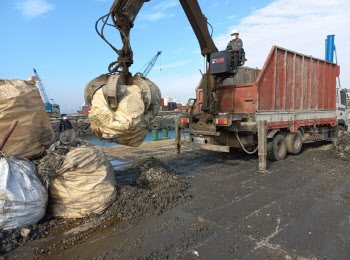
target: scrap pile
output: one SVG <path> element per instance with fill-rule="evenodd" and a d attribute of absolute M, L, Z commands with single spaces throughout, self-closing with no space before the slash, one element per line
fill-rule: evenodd
<path fill-rule="evenodd" d="M 174 130 L 175 128 L 175 124 L 176 120 L 179 116 L 179 114 L 175 115 L 157 115 L 154 119 L 150 125 L 150 129 L 163 129 Z"/>
<path fill-rule="evenodd" d="M 340 137 L 337 138 L 334 142 L 334 146 L 338 152 L 339 152 L 342 157 L 350 157 L 350 134 L 347 132 L 343 132 Z"/>
<path fill-rule="evenodd" d="M 189 185 L 187 180 L 179 177 L 165 166 L 163 162 L 153 157 L 136 162 L 135 164 L 124 170 L 116 171 L 116 179 L 118 187 L 118 193 L 116 202 L 106 211 L 106 216 L 110 217 L 115 216 L 125 219 L 145 218 L 154 215 L 159 215 L 179 204 L 186 202 L 190 197 L 187 191 Z"/>
<path fill-rule="evenodd" d="M 16 80 L 12 81 L 0 80 L 0 100 L 9 102 L 6 107 L 2 102 L 0 107 L 1 131 L 5 133 L 12 119 L 18 117 L 19 121 L 3 150 L 3 154 L 0 158 L 0 230 L 0 256 L 29 241 L 44 237 L 61 229 L 66 229 L 92 220 L 101 224 L 108 219 L 119 217 L 127 220 L 144 218 L 153 215 L 158 215 L 180 203 L 184 202 L 191 196 L 187 193 L 188 185 L 187 180 L 178 177 L 161 162 L 154 158 L 144 160 L 122 171 L 114 172 L 112 167 L 101 147 L 77 138 L 74 130 L 67 130 L 61 134 L 57 142 L 38 90 L 35 86 L 35 77 L 25 81 Z M 145 117 L 140 121 L 144 127 L 148 128 L 155 111 L 153 105 L 158 102 L 158 91 L 155 87 L 155 101 L 149 100 L 148 120 L 144 121 Z M 133 132 L 137 135 L 142 132 L 141 141 L 144 129 L 141 127 Z M 14 89 L 12 97 L 7 93 L 7 89 Z"/>

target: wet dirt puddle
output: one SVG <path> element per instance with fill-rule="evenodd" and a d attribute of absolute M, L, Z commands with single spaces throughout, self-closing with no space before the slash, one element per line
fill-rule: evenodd
<path fill-rule="evenodd" d="M 129 223 L 117 217 L 113 217 L 113 218 L 102 223 L 98 220 L 92 220 L 64 231 L 53 234 L 49 234 L 48 237 L 31 242 L 14 250 L 8 254 L 8 259 L 63 259 L 62 257 L 66 251 L 74 250 L 75 255 L 79 256 L 82 255 L 87 255 L 82 259 L 87 259 L 94 251 L 98 251 L 101 246 L 100 243 L 105 244 L 104 238 L 116 232 L 119 233 L 129 227 Z M 82 253 L 77 248 L 82 245 L 89 243 L 93 244 L 95 245 L 86 253 L 86 246 Z M 69 253 L 69 257 L 65 256 L 64 259 L 71 258 Z M 117 237 L 123 237 L 118 234 Z"/>

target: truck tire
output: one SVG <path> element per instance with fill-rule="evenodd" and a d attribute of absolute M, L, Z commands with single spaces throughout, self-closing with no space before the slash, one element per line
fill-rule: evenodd
<path fill-rule="evenodd" d="M 293 133 L 288 133 L 286 137 L 287 147 L 288 153 L 296 155 L 297 154 L 301 151 L 302 147 L 303 138 L 301 133 L 299 132 L 301 131 L 297 131 Z"/>
<path fill-rule="evenodd" d="M 268 141 L 267 146 L 267 156 L 269 160 L 277 161 L 282 160 L 286 157 L 287 149 L 287 143 L 285 137 L 282 135 L 276 135 L 273 139 L 272 141 Z"/>

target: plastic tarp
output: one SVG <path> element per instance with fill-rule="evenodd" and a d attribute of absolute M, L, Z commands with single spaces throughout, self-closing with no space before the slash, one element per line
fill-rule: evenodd
<path fill-rule="evenodd" d="M 12 122 L 15 118 L 20 121 L 2 151 L 8 156 L 13 156 L 24 157 L 29 159 L 41 154 L 43 152 L 45 145 L 49 144 L 54 137 L 54 132 L 51 126 L 50 120 L 46 112 L 44 103 L 41 98 L 40 93 L 35 83 L 39 79 L 36 77 L 32 77 L 27 80 L 8 80 L 0 79 L 0 133 L 5 133 Z"/>
<path fill-rule="evenodd" d="M 113 168 L 103 152 L 101 147 L 97 146 L 81 147 L 71 150 L 66 156 L 61 167 L 57 170 L 53 179 L 51 179 L 49 188 L 50 192 L 50 204 L 49 208 L 51 216 L 62 218 L 83 218 L 93 213 L 100 214 L 116 200 L 116 193 L 114 173 Z"/>
<path fill-rule="evenodd" d="M 135 147 L 139 146 L 143 142 L 150 127 L 150 124 L 159 111 L 160 107 L 161 94 L 159 88 L 152 82 L 144 78 L 136 78 L 133 85 L 129 85 L 125 88 L 125 92 L 119 102 L 116 110 L 110 109 L 103 94 L 102 88 L 98 89 L 93 96 L 91 110 L 89 114 L 89 119 L 91 123 L 92 132 L 101 139 L 120 144 Z"/>
<path fill-rule="evenodd" d="M 20 227 L 24 225 L 29 225 L 34 224 L 44 217 L 48 198 L 47 190 L 43 186 L 36 173 L 36 169 L 35 165 L 25 159 L 14 157 L 7 158 L 0 158 L 0 228 L 7 230 Z"/>

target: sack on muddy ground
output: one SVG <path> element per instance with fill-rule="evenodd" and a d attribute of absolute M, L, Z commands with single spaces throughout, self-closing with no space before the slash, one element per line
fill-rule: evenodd
<path fill-rule="evenodd" d="M 102 140 L 113 142 L 124 145 L 135 147 L 139 146 L 144 140 L 150 127 L 150 124 L 159 111 L 161 98 L 161 94 L 159 88 L 152 82 L 148 79 L 136 76 L 132 78 L 132 84 L 126 85 L 119 75 L 106 76 L 102 75 L 93 80 L 86 86 L 85 93 L 85 99 L 91 106 L 91 110 L 89 114 L 89 118 L 92 132 Z M 115 88 L 121 92 L 118 95 L 117 107 L 113 110 L 108 104 L 110 100 L 109 91 L 114 90 L 115 93 Z M 96 86 L 102 87 L 96 90 Z M 112 86 L 108 89 L 106 89 L 107 86 Z"/>
<path fill-rule="evenodd" d="M 23 157 L 29 159 L 40 155 L 44 150 L 45 145 L 49 144 L 54 139 L 54 133 L 48 116 L 46 112 L 45 106 L 41 98 L 39 90 L 35 84 L 39 79 L 36 77 L 31 77 L 27 80 L 8 80 L 0 79 L 0 133 L 5 133 L 12 122 L 15 118 L 20 121 L 2 151 L 8 156 L 14 156 Z"/>
<path fill-rule="evenodd" d="M 60 218 L 81 218 L 86 217 L 91 214 L 101 214 L 116 200 L 116 194 L 115 181 L 113 168 L 103 152 L 102 148 L 98 146 L 90 146 L 88 147 L 80 147 L 70 150 L 62 159 L 62 164 L 56 171 L 53 177 L 50 181 L 49 189 L 50 193 L 50 202 L 49 209 L 50 215 Z"/>
<path fill-rule="evenodd" d="M 2 157 L 0 160 L 0 229 L 6 230 L 20 227 L 24 225 L 29 225 L 34 224 L 43 218 L 45 214 L 48 197 L 47 191 L 37 176 L 35 165 L 26 159 L 15 157 L 6 158 Z"/>

